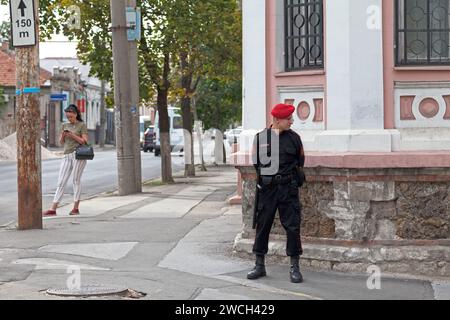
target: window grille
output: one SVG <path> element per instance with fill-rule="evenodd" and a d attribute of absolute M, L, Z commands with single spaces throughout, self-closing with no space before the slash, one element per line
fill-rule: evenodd
<path fill-rule="evenodd" d="M 286 71 L 292 71 L 310 69 L 318 69 L 323 68 L 324 63 L 323 40 L 323 0 L 285 0 L 284 8 L 285 12 L 285 67 Z"/>
<path fill-rule="evenodd" d="M 449 16 L 449 0 L 395 0 L 396 20 L 396 65 L 450 65 L 449 47 L 450 39 Z"/>

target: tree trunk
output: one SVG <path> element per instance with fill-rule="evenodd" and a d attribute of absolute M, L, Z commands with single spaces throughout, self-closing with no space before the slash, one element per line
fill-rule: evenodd
<path fill-rule="evenodd" d="M 181 102 L 184 134 L 184 142 L 185 164 L 185 177 L 195 177 L 195 171 L 194 152 L 193 148 L 192 123 L 192 119 L 190 107 L 191 101 L 189 97 L 183 97 Z"/>
<path fill-rule="evenodd" d="M 163 183 L 174 183 L 172 173 L 171 158 L 170 135 L 170 130 L 168 112 L 168 91 L 170 84 L 168 80 L 169 73 L 170 69 L 169 64 L 169 56 L 170 55 L 166 54 L 164 63 L 163 80 L 163 84 L 157 86 L 157 101 L 159 117 L 160 142 L 161 154 L 161 175 Z"/>
<path fill-rule="evenodd" d="M 191 101 L 191 97 L 190 96 L 192 92 L 191 88 L 192 82 L 192 74 L 188 69 L 187 53 L 182 53 L 180 57 L 181 63 L 182 78 L 181 81 L 182 87 L 184 90 L 184 96 L 182 97 L 181 104 L 183 124 L 184 134 L 185 137 L 184 142 L 185 164 L 185 177 L 195 177 L 195 168 L 193 143 L 192 128 Z"/>
<path fill-rule="evenodd" d="M 100 120 L 99 145 L 102 149 L 105 145 L 106 134 L 105 133 L 106 118 L 105 99 L 105 82 L 103 79 L 101 82 L 100 103 Z"/>
<path fill-rule="evenodd" d="M 171 159 L 170 137 L 169 130 L 169 121 L 167 105 L 167 91 L 158 89 L 158 99 L 157 103 L 158 105 L 160 138 L 161 168 L 161 175 L 163 183 L 172 183 L 174 182 L 172 174 Z"/>

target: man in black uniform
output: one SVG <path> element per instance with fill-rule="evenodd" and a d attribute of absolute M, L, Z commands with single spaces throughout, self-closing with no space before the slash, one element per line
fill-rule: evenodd
<path fill-rule="evenodd" d="M 299 196 L 299 188 L 304 182 L 303 168 L 305 159 L 301 137 L 290 128 L 293 123 L 292 113 L 296 110 L 292 105 L 278 104 L 273 109 L 271 113 L 274 119 L 271 127 L 257 134 L 254 141 L 253 162 L 257 172 L 257 197 L 254 220 L 254 229 L 256 225 L 256 234 L 253 251 L 256 256 L 256 264 L 253 270 L 248 273 L 247 279 L 257 279 L 266 275 L 264 258 L 268 251 L 269 234 L 278 208 L 280 220 L 287 234 L 287 241 L 286 252 L 291 261 L 290 276 L 291 282 L 298 283 L 304 281 L 299 266 L 299 257 L 302 253 L 300 234 L 301 210 Z"/>

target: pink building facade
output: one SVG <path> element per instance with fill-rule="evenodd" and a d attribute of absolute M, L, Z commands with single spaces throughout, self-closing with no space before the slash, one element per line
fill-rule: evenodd
<path fill-rule="evenodd" d="M 244 128 L 257 130 L 271 122 L 269 111 L 277 102 L 289 102 L 297 107 L 294 129 L 301 133 L 307 150 L 330 152 L 384 152 L 430 150 L 450 150 L 450 97 L 449 12 L 447 1 L 427 0 L 362 0 L 312 1 L 269 0 L 261 1 L 243 0 L 244 32 Z"/>
<path fill-rule="evenodd" d="M 449 276 L 450 229 L 450 0 L 243 0 L 243 75 L 244 80 L 243 121 L 244 132 L 240 141 L 240 151 L 233 160 L 243 177 L 243 230 L 236 240 L 236 251 L 251 252 L 252 234 L 250 219 L 253 208 L 255 177 L 248 156 L 254 133 L 271 124 L 270 109 L 280 101 L 296 106 L 294 129 L 301 135 L 306 151 L 306 168 L 309 178 L 307 187 L 300 192 L 304 206 L 302 224 L 305 247 L 304 263 L 339 270 L 360 269 L 376 262 L 389 271 L 427 273 L 425 266 L 433 265 L 430 272 Z M 283 231 L 278 224 L 273 231 L 273 254 L 283 255 Z M 431 250 L 441 250 L 438 258 L 428 255 Z M 394 254 L 400 247 L 406 253 L 402 256 Z M 434 201 L 440 202 L 440 206 L 429 206 Z M 423 252 L 421 260 L 413 257 Z"/>

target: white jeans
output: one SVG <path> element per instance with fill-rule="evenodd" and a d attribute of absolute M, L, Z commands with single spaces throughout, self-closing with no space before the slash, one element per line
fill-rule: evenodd
<path fill-rule="evenodd" d="M 81 197 L 81 178 L 82 174 L 88 160 L 77 160 L 75 157 L 75 152 L 69 154 L 65 154 L 60 169 L 57 187 L 53 202 L 55 203 L 59 203 L 64 193 L 64 190 L 68 180 L 73 170 L 73 180 L 74 202 L 79 201 Z"/>

